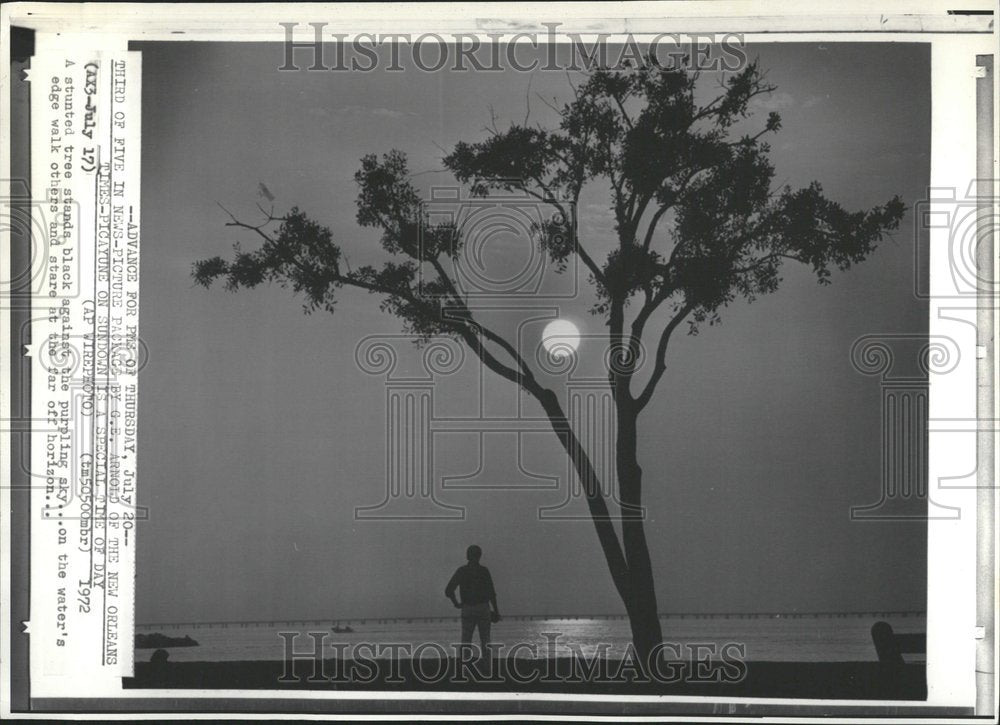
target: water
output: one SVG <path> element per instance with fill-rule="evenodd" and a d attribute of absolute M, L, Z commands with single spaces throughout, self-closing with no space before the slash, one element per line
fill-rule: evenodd
<path fill-rule="evenodd" d="M 881 617 L 872 615 L 822 616 L 791 618 L 787 616 L 759 618 L 719 617 L 700 619 L 661 616 L 664 640 L 682 646 L 682 659 L 693 657 L 690 645 L 697 643 L 714 644 L 718 653 L 727 642 L 743 644 L 747 661 L 776 661 L 827 662 L 874 661 L 876 657 L 870 634 L 871 625 Z M 327 632 L 326 645 L 330 657 L 335 656 L 334 643 L 350 645 L 408 643 L 413 651 L 420 643 L 435 643 L 450 653 L 459 637 L 458 619 L 442 622 L 393 620 L 386 623 L 351 624 L 353 633 L 332 633 L 333 621 L 304 625 L 285 624 L 242 626 L 238 624 L 220 625 L 171 625 L 136 626 L 136 633 L 161 632 L 171 637 L 189 635 L 199 643 L 198 647 L 168 648 L 170 661 L 271 661 L 285 659 L 284 642 L 278 633 L 285 630 L 301 633 L 294 643 L 297 651 L 310 652 L 314 644 L 307 632 Z M 534 652 L 542 658 L 550 655 L 551 632 L 560 634 L 554 645 L 554 656 L 570 656 L 570 645 L 577 645 L 589 656 L 602 644 L 609 645 L 608 656 L 622 656 L 631 636 L 626 620 L 590 619 L 552 619 L 529 621 L 505 620 L 493 626 L 492 640 L 506 648 L 500 652 L 504 657 L 513 645 L 524 642 L 534 645 Z M 885 617 L 897 633 L 926 632 L 925 615 Z M 153 650 L 137 650 L 136 660 L 148 660 Z M 440 651 L 428 647 L 417 653 L 423 656 L 439 656 Z M 519 648 L 517 657 L 532 657 L 531 648 Z"/>

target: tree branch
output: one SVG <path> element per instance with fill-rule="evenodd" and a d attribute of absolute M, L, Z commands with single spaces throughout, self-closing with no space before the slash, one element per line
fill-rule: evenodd
<path fill-rule="evenodd" d="M 650 400 L 657 385 L 666 369 L 666 352 L 671 335 L 676 328 L 694 308 L 693 303 L 686 303 L 668 323 L 662 332 L 658 344 L 652 374 L 643 390 L 636 399 L 635 404 L 637 412 L 643 410 Z"/>
<path fill-rule="evenodd" d="M 513 185 L 535 198 L 554 207 L 563 217 L 568 224 L 573 224 L 573 217 L 569 215 L 564 206 L 556 199 L 547 186 L 539 178 L 530 179 L 535 182 L 544 193 L 540 194 L 523 183 Z M 605 278 L 603 272 L 580 242 L 578 230 L 574 228 L 574 249 L 587 268 L 598 282 L 605 285 Z"/>
<path fill-rule="evenodd" d="M 554 431 L 570 457 L 581 483 L 592 519 L 616 589 L 624 599 L 627 595 L 630 587 L 627 561 L 619 539 L 613 525 L 610 513 L 591 460 L 574 432 L 556 396 L 552 391 L 542 387 L 532 378 L 525 377 L 516 370 L 505 365 L 498 360 L 483 347 L 481 342 L 469 328 L 464 327 L 458 332 L 473 351 L 489 369 L 504 378 L 519 385 L 537 400 L 545 412 Z"/>

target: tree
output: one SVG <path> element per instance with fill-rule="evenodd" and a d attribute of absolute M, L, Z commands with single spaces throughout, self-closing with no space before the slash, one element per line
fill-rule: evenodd
<path fill-rule="evenodd" d="M 628 613 L 636 653 L 643 663 L 662 639 L 652 567 L 643 520 L 643 472 L 638 462 L 637 437 L 639 421 L 667 370 L 667 349 L 677 328 L 687 322 L 689 333 L 720 321 L 720 311 L 738 298 L 751 301 L 778 288 L 784 262 L 807 265 L 822 285 L 830 283 L 832 270 L 845 270 L 869 256 L 886 233 L 898 227 L 905 207 L 898 197 L 868 210 L 850 212 L 825 197 L 818 182 L 801 189 L 773 188 L 774 169 L 764 137 L 779 130 L 782 122 L 774 112 L 752 133 L 737 134 L 737 128 L 750 124 L 753 98 L 774 91 L 755 62 L 723 80 L 715 97 L 703 102 L 695 97 L 700 75 L 681 69 L 661 68 L 651 59 L 644 66 L 593 70 L 558 111 L 558 129 L 516 123 L 501 131 L 494 124 L 482 141 L 458 143 L 442 162 L 475 195 L 516 190 L 559 212 L 534 229 L 537 244 L 560 269 L 574 253 L 585 266 L 598 298 L 592 312 L 606 321 L 610 354 L 608 378 L 617 416 L 616 468 L 620 537 L 592 463 L 571 426 L 556 394 L 541 384 L 514 344 L 476 318 L 447 269 L 462 249 L 461 230 L 449 224 L 432 225 L 421 212 L 421 198 L 409 177 L 405 155 L 398 151 L 363 157 L 358 173 L 357 223 L 381 230 L 381 246 L 392 259 L 381 266 L 350 269 L 330 231 L 296 208 L 281 218 L 268 213 L 262 225 L 247 224 L 230 215 L 228 225 L 250 230 L 263 241 L 258 249 L 196 262 L 192 275 L 206 287 L 221 278 L 230 291 L 274 281 L 304 295 L 306 310 L 334 311 L 338 293 L 346 286 L 382 296 L 381 308 L 401 319 L 405 329 L 422 341 L 441 334 L 463 340 L 490 370 L 521 387 L 541 405 L 577 471 L 611 577 Z M 579 238 L 573 212 L 585 183 L 606 182 L 616 235 L 606 259 L 598 260 L 587 251 L 593 241 Z M 650 368 L 638 376 L 643 339 L 651 340 Z M 654 326 L 651 321 L 666 312 L 665 322 Z"/>

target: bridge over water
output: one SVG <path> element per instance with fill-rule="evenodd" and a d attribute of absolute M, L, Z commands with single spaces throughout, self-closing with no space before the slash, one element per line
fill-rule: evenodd
<path fill-rule="evenodd" d="M 314 619 L 225 621 L 203 622 L 160 622 L 136 624 L 137 628 L 146 629 L 169 630 L 212 628 L 298 627 L 363 626 L 381 624 L 416 624 L 458 622 L 458 614 L 449 616 L 395 617 L 361 617 Z M 895 619 L 926 616 L 925 611 L 885 611 L 839 612 L 759 612 L 716 613 L 690 612 L 660 613 L 660 619 L 704 620 L 723 619 L 797 619 L 858 618 L 874 620 Z M 504 614 L 504 620 L 516 622 L 535 621 L 580 621 L 584 620 L 615 621 L 627 621 L 627 614 Z"/>

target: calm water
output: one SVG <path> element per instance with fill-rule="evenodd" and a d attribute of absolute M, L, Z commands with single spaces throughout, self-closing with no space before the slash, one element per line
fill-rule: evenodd
<path fill-rule="evenodd" d="M 730 618 L 698 619 L 667 617 L 661 619 L 665 641 L 687 647 L 695 643 L 713 643 L 718 647 L 731 642 L 744 644 L 747 661 L 872 661 L 877 658 L 869 634 L 876 617 L 851 615 L 847 617 L 762 618 L 756 619 Z M 198 647 L 168 648 L 171 661 L 263 661 L 284 659 L 284 640 L 278 636 L 280 631 L 297 631 L 302 633 L 295 641 L 296 651 L 311 651 L 314 642 L 306 633 L 325 631 L 329 633 L 325 641 L 331 657 L 336 656 L 332 643 L 356 644 L 437 643 L 450 653 L 459 636 L 458 619 L 448 622 L 415 622 L 395 621 L 383 624 L 352 625 L 354 633 L 331 633 L 332 621 L 319 625 L 227 626 L 136 627 L 136 633 L 161 632 L 169 636 L 190 635 L 199 643 Z M 493 626 L 493 642 L 505 645 L 504 655 L 516 643 L 533 643 L 539 656 L 548 656 L 550 649 L 544 633 L 560 633 L 554 649 L 557 657 L 571 654 L 570 644 L 577 645 L 590 655 L 603 643 L 610 645 L 609 655 L 621 655 L 630 639 L 627 621 L 587 619 L 571 620 L 554 619 L 536 621 L 503 621 Z M 912 615 L 888 619 L 894 630 L 901 633 L 926 631 L 926 617 Z M 136 652 L 136 660 L 148 660 L 153 651 L 144 649 Z M 530 658 L 532 650 L 521 648 L 516 655 Z M 423 650 L 424 656 L 437 656 L 435 649 Z"/>

